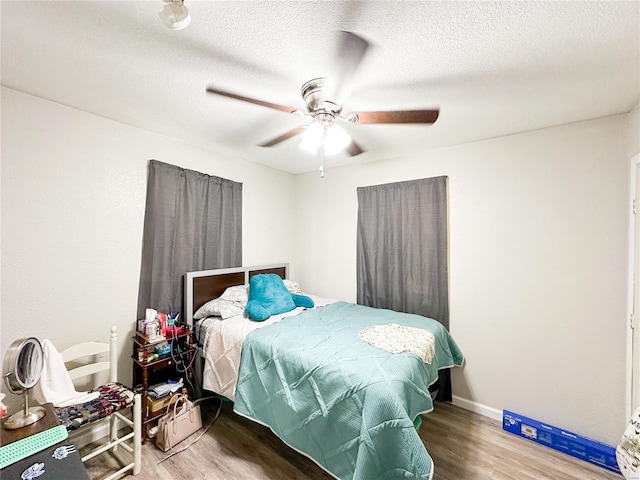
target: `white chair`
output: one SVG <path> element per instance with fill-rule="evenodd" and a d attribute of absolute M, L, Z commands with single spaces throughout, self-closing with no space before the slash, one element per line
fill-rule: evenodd
<path fill-rule="evenodd" d="M 109 450 L 115 451 L 119 445 L 133 454 L 133 461 L 105 478 L 104 480 L 111 480 L 130 470 L 134 476 L 141 472 L 141 397 L 117 382 L 117 343 L 116 326 L 111 326 L 110 343 L 88 342 L 75 345 L 61 352 L 66 367 L 73 382 L 104 371 L 109 371 L 108 379 L 109 383 L 93 389 L 100 391 L 100 396 L 95 400 L 84 404 L 67 407 L 56 408 L 56 412 L 61 421 L 68 429 L 70 436 L 83 435 L 92 427 L 103 425 L 102 421 L 109 417 L 109 441 L 82 457 L 83 463 Z M 119 420 L 133 430 L 119 437 Z M 109 361 L 96 361 L 97 355 L 109 352 Z M 120 411 L 132 407 L 132 420 L 123 415 Z"/>

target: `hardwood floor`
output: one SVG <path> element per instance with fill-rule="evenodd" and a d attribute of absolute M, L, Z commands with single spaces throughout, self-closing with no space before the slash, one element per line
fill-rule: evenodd
<path fill-rule="evenodd" d="M 434 480 L 622 480 L 622 476 L 504 431 L 499 422 L 448 404 L 438 402 L 434 411 L 425 416 L 419 433 L 435 463 Z M 217 480 L 324 480 L 333 478 L 312 461 L 283 444 L 269 429 L 234 414 L 230 404 L 226 403 L 219 418 L 206 434 L 186 450 L 160 463 L 166 455 L 154 446 L 153 440 L 143 445 L 143 469 L 139 477 L 127 476 L 127 480 L 194 480 L 198 479 Z M 117 464 L 113 459 L 101 460 L 102 455 L 86 463 L 91 478 L 98 478 Z M 203 424 L 208 426 L 214 404 L 204 407 Z M 122 452 L 123 458 L 129 454 Z"/>

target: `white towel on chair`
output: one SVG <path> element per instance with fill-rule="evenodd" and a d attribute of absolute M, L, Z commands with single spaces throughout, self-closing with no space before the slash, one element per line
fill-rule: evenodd
<path fill-rule="evenodd" d="M 99 396 L 99 392 L 77 392 L 66 368 L 61 354 L 56 349 L 50 341 L 46 339 L 42 341 L 44 363 L 43 370 L 40 380 L 33 389 L 34 398 L 41 403 L 51 403 L 56 407 L 63 407 L 88 402 L 95 399 Z"/>

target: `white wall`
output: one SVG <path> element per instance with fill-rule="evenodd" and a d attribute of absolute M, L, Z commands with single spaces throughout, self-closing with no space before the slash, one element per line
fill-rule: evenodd
<path fill-rule="evenodd" d="M 498 409 L 507 408 L 614 445 L 624 427 L 628 179 L 628 153 L 639 144 L 629 132 L 638 118 L 638 107 L 634 113 L 429 152 L 402 159 L 328 170 L 323 180 L 315 173 L 294 177 L 14 91 L 2 87 L 1 283 L 1 353 L 16 338 L 31 335 L 51 339 L 62 348 L 91 334 L 102 337 L 113 322 L 121 332 L 120 374 L 125 382 L 130 379 L 129 338 L 134 328 L 148 159 L 152 158 L 243 182 L 243 263 L 247 265 L 290 260 L 294 277 L 310 292 L 355 301 L 356 187 L 447 174 L 450 187 L 451 330 L 467 357 L 467 364 L 454 372 L 454 393 L 463 399 Z"/>
<path fill-rule="evenodd" d="M 629 113 L 629 125 L 628 129 L 629 135 L 629 142 L 628 157 L 631 158 L 640 153 L 640 103 Z"/>
<path fill-rule="evenodd" d="M 108 339 L 109 325 L 116 324 L 119 330 L 119 376 L 126 384 L 131 381 L 131 337 L 135 328 L 148 159 L 155 159 L 243 183 L 243 263 L 258 264 L 286 261 L 292 257 L 294 220 L 294 176 L 190 146 L 171 139 L 2 87 L 2 166 L 1 345 L 2 355 L 13 340 L 27 336 L 50 339 L 60 349 L 87 338 Z M 264 212 L 279 212 L 273 216 Z"/>
<path fill-rule="evenodd" d="M 451 330 L 467 359 L 463 369 L 454 369 L 453 388 L 459 399 L 495 409 L 507 409 L 615 445 L 625 425 L 625 371 L 628 211 L 627 114 L 428 152 L 405 158 L 329 170 L 323 180 L 315 173 L 297 176 L 297 218 L 308 220 L 297 230 L 295 263 L 299 269 L 297 279 L 304 288 L 325 296 L 354 301 L 356 294 L 356 251 L 357 187 L 441 175 L 449 176 L 450 218 L 450 284 Z"/>

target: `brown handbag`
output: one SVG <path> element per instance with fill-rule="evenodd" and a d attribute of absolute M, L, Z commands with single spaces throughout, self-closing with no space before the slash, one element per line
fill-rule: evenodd
<path fill-rule="evenodd" d="M 161 417 L 158 423 L 158 429 L 156 439 L 156 444 L 162 451 L 166 452 L 185 439 L 203 427 L 200 406 L 188 400 L 187 396 L 179 394 L 173 397 L 169 402 L 168 413 Z M 183 405 L 181 409 L 179 411 L 179 405 Z M 171 406 L 173 402 L 173 409 Z"/>

